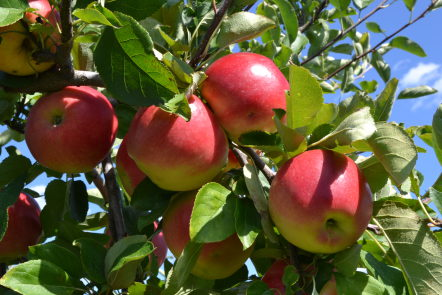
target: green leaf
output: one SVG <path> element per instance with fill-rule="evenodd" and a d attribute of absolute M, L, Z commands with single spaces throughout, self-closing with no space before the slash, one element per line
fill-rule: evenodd
<path fill-rule="evenodd" d="M 255 166 L 250 164 L 246 164 L 243 168 L 243 172 L 246 184 L 249 194 L 254 196 L 253 201 L 254 199 L 254 204 L 256 208 L 259 212 L 264 212 L 268 210 L 267 205 L 267 198 L 270 185 L 266 178 L 262 174 L 262 173 L 257 170 Z"/>
<path fill-rule="evenodd" d="M 249 295 L 271 295 L 275 294 L 274 291 L 270 290 L 266 283 L 262 282 L 264 281 L 256 280 L 251 283 L 247 289 L 246 293 L 244 294 Z"/>
<path fill-rule="evenodd" d="M 56 265 L 48 261 L 40 260 L 32 260 L 17 265 L 9 270 L 0 280 L 0 284 L 17 292 L 24 295 L 70 295 L 79 289 L 73 286 L 73 283 L 68 274 L 62 269 Z"/>
<path fill-rule="evenodd" d="M 417 0 L 402 0 L 410 12 L 411 11 L 414 9 L 414 8 L 416 1 Z"/>
<path fill-rule="evenodd" d="M 257 237 L 261 230 L 260 223 L 260 217 L 254 206 L 253 202 L 249 199 L 245 198 L 244 199 L 236 198 L 235 222 L 235 226 L 237 234 L 243 245 L 243 250 L 250 248 L 254 243 Z"/>
<path fill-rule="evenodd" d="M 354 276 L 350 277 L 346 277 L 338 273 L 334 273 L 335 279 L 336 277 L 337 294 L 346 294 L 377 295 L 389 295 L 388 291 L 385 286 L 373 277 L 361 272 L 356 272 Z"/>
<path fill-rule="evenodd" d="M 286 29 L 287 34 L 290 44 L 292 44 L 296 40 L 298 33 L 298 20 L 296 12 L 292 4 L 287 0 L 274 0 L 275 4 L 277 5 Z"/>
<path fill-rule="evenodd" d="M 338 106 L 338 113 L 336 118 L 333 124 L 336 125 L 340 124 L 343 120 L 351 114 L 365 107 L 370 107 L 370 113 L 374 113 L 375 104 L 373 99 L 365 93 L 361 92 L 357 92 L 356 94 L 341 101 Z"/>
<path fill-rule="evenodd" d="M 217 183 L 212 182 L 203 186 L 198 192 L 196 196 L 190 222 L 189 234 L 192 241 L 198 243 L 203 243 L 218 242 L 224 240 L 235 232 L 235 221 L 234 217 L 235 211 L 235 199 L 229 196 L 232 192 L 223 186 Z"/>
<path fill-rule="evenodd" d="M 74 252 L 70 249 L 54 242 L 49 242 L 51 243 L 41 244 L 29 247 L 30 255 L 32 259 L 39 259 L 47 261 L 52 263 L 64 270 L 70 275 L 77 278 L 80 278 L 84 275 L 81 263 L 78 259 L 78 253 Z"/>
<path fill-rule="evenodd" d="M 393 47 L 398 48 L 403 50 L 421 57 L 425 57 L 427 55 L 426 54 L 420 45 L 406 37 L 402 36 L 399 36 L 390 41 L 390 46 Z"/>
<path fill-rule="evenodd" d="M 365 8 L 371 4 L 374 0 L 353 0 L 354 5 L 360 10 Z"/>
<path fill-rule="evenodd" d="M 433 8 L 432 8 L 433 10 L 438 8 L 442 7 L 442 0 L 437 0 L 433 2 L 434 4 Z"/>
<path fill-rule="evenodd" d="M 136 282 L 128 288 L 128 294 L 131 295 L 158 295 L 160 294 L 162 290 L 161 288 L 154 285 L 145 285 L 141 283 L 137 282 Z"/>
<path fill-rule="evenodd" d="M 171 70 L 179 80 L 187 84 L 191 84 L 193 79 L 192 78 L 192 73 L 194 73 L 193 69 L 186 63 L 182 60 L 176 57 L 169 52 L 168 52 L 163 55 L 162 61 L 163 61 Z"/>
<path fill-rule="evenodd" d="M 427 226 L 426 222 L 422 221 L 416 213 L 403 203 L 387 200 L 377 202 L 374 207 L 374 213 L 375 223 L 379 226 L 398 260 L 406 280 L 411 294 L 442 294 L 442 248 L 436 238 Z"/>
<path fill-rule="evenodd" d="M 440 212 L 442 212 L 442 192 L 438 190 L 433 187 L 430 187 L 429 190 L 429 195 L 431 200 L 439 211 Z"/>
<path fill-rule="evenodd" d="M 330 49 L 330 51 L 334 52 L 339 53 L 350 55 L 353 53 L 354 47 L 350 44 L 349 44 L 345 43 L 347 44 L 342 44 L 335 46 Z"/>
<path fill-rule="evenodd" d="M 146 106 L 154 104 L 160 104 L 171 99 L 179 92 L 177 86 L 174 76 L 153 54 L 153 46 L 152 41 L 146 30 L 139 25 L 134 19 L 123 15 L 117 12 L 116 14 L 123 25 L 121 28 L 113 28 L 109 27 L 105 28 L 97 45 L 94 51 L 94 59 L 97 69 L 108 89 L 116 98 L 131 105 L 142 106 Z"/>
<path fill-rule="evenodd" d="M 138 267 L 142 260 L 146 258 L 149 254 L 153 252 L 154 248 L 152 243 L 148 241 L 146 236 L 142 235 L 135 235 L 133 236 L 129 236 L 122 239 L 115 243 L 108 251 L 105 258 L 105 271 L 107 282 L 112 289 L 119 289 L 126 288 L 134 282 Z"/>
<path fill-rule="evenodd" d="M 180 93 L 180 94 L 175 95 L 172 99 L 165 103 L 163 109 L 168 112 L 179 115 L 180 116 L 187 121 L 189 121 L 191 117 L 191 110 L 187 99 L 185 94 L 184 93 Z"/>
<path fill-rule="evenodd" d="M 360 140 L 364 140 L 369 138 L 373 135 L 376 130 L 375 124 L 368 107 L 365 107 L 360 110 L 353 113 L 343 120 L 336 128 L 336 129 L 329 134 L 318 141 L 310 145 L 310 147 L 319 145 L 324 147 L 333 148 L 337 146 L 347 146 L 356 141 Z"/>
<path fill-rule="evenodd" d="M 388 123 L 376 123 L 377 130 L 374 134 L 368 141 L 369 144 L 372 148 L 375 155 L 382 164 L 393 180 L 398 186 L 407 179 L 416 163 L 417 157 L 417 151 L 413 141 L 401 127 Z"/>
<path fill-rule="evenodd" d="M 375 80 L 369 81 L 365 80 L 367 81 L 363 81 L 359 82 L 360 85 L 363 90 L 368 93 L 372 93 L 376 91 L 378 86 L 378 82 Z"/>
<path fill-rule="evenodd" d="M 336 7 L 337 9 L 342 11 L 346 10 L 350 3 L 350 0 L 330 0 L 330 3 Z"/>
<path fill-rule="evenodd" d="M 381 93 L 377 98 L 375 102 L 376 107 L 375 108 L 375 112 L 374 117 L 375 121 L 387 121 L 391 114 L 392 108 L 395 101 L 395 95 L 398 84 L 398 80 L 396 78 L 392 78 L 386 85 L 384 89 Z"/>
<path fill-rule="evenodd" d="M 384 60 L 381 54 L 380 54 L 376 51 L 372 53 L 371 63 L 372 65 L 378 73 L 384 82 L 386 82 L 390 79 L 391 71 L 390 67 Z"/>
<path fill-rule="evenodd" d="M 17 200 L 20 194 L 24 187 L 25 181 L 25 175 L 21 175 L 13 180 L 6 186 L 2 189 L 0 189 L 0 201 L 1 199 L 0 206 L 0 242 L 6 232 L 8 224 L 8 207 L 14 204 Z"/>
<path fill-rule="evenodd" d="M 29 159 L 21 155 L 15 155 L 5 158 L 0 164 L 0 189 L 18 177 L 27 174 L 29 169 L 31 168 L 31 163 Z"/>
<path fill-rule="evenodd" d="M 323 104 L 323 97 L 321 88 L 318 82 L 312 76 L 308 70 L 299 66 L 291 65 L 289 74 L 290 86 L 290 92 L 287 96 L 287 126 L 293 129 L 310 125 Z"/>
<path fill-rule="evenodd" d="M 217 37 L 216 41 L 216 45 L 221 48 L 223 48 L 231 44 L 233 44 L 248 40 L 257 37 L 265 31 L 275 27 L 275 23 L 270 19 L 264 16 L 256 14 L 249 12 L 238 12 L 229 16 L 221 23 L 220 30 Z"/>
<path fill-rule="evenodd" d="M 92 8 L 80 9 L 76 9 L 72 14 L 80 19 L 86 23 L 101 24 L 108 26 L 115 27 L 121 27 L 122 24 L 119 21 L 112 12 L 107 9 L 103 7 L 101 7 L 104 13 L 97 9 Z M 97 6 L 97 8 L 99 7 L 101 6 Z M 109 16 L 109 18 L 106 17 Z"/>
<path fill-rule="evenodd" d="M 137 20 L 141 20 L 152 15 L 165 4 L 169 1 L 167 0 L 151 0 L 147 1 L 143 0 L 118 0 L 114 1 L 106 1 L 106 7 L 114 11 L 114 10 L 128 15 L 132 17 Z"/>
<path fill-rule="evenodd" d="M 45 190 L 45 198 L 46 204 L 42 211 L 40 216 L 43 228 L 46 235 L 47 236 L 53 235 L 61 222 L 65 213 L 66 207 L 67 189 L 67 185 L 64 181 L 56 179 L 50 182 L 47 186 Z"/>
<path fill-rule="evenodd" d="M 382 189 L 387 183 L 389 174 L 386 171 L 384 167 L 379 160 L 374 155 L 361 162 L 357 165 L 362 171 L 369 185 L 372 192 L 375 193 Z"/>
<path fill-rule="evenodd" d="M 286 294 L 290 294 L 287 290 L 290 290 L 292 285 L 293 287 L 298 281 L 300 277 L 298 271 L 294 265 L 287 265 L 286 267 L 285 265 L 284 272 L 282 277 L 282 281 L 286 289 L 286 290 Z"/>
<path fill-rule="evenodd" d="M 433 116 L 432 122 L 433 134 L 433 144 L 440 149 L 442 149 L 442 102 L 438 107 L 434 115 Z"/>
<path fill-rule="evenodd" d="M 420 86 L 411 88 L 407 88 L 401 91 L 398 96 L 397 98 L 400 99 L 405 99 L 416 98 L 433 94 L 437 92 L 438 90 L 434 88 L 427 86 L 423 85 L 425 86 Z"/>
<path fill-rule="evenodd" d="M 374 33 L 382 33 L 386 31 L 382 30 L 378 23 L 372 22 L 366 22 L 366 26 L 368 30 Z"/>
<path fill-rule="evenodd" d="M 83 181 L 79 180 L 78 181 L 74 181 L 69 184 L 69 205 L 71 217 L 78 222 L 83 222 L 85 219 L 89 208 L 88 197 L 86 186 Z"/>
<path fill-rule="evenodd" d="M 379 281 L 384 284 L 385 288 L 389 291 L 389 294 L 397 294 L 404 295 L 408 294 L 406 282 L 402 274 L 401 270 L 397 268 L 383 263 L 379 261 L 370 253 L 365 251 L 361 251 L 361 260 L 368 271 L 372 275 Z"/>
<path fill-rule="evenodd" d="M 0 27 L 3 27 L 14 23 L 22 18 L 23 18 L 24 13 L 29 6 L 28 1 L 24 0 L 10 0 L 6 1 L 1 1 L 0 6 Z"/>
<path fill-rule="evenodd" d="M 334 265 L 338 271 L 348 277 L 354 276 L 355 272 L 360 260 L 360 254 L 362 246 L 358 244 L 354 244 L 353 246 L 349 248 L 337 253 L 333 262 Z"/>
<path fill-rule="evenodd" d="M 199 243 L 195 243 L 190 240 L 184 249 L 181 255 L 177 260 L 172 270 L 168 274 L 166 282 L 166 287 L 162 294 L 163 295 L 173 295 L 177 294 L 177 291 L 183 286 L 195 264 L 197 260 L 203 244 Z"/>
<path fill-rule="evenodd" d="M 106 283 L 106 278 L 104 270 L 105 268 L 105 264 L 106 250 L 102 245 L 91 239 L 85 238 L 81 238 L 74 241 L 73 245 L 80 248 L 80 258 L 82 266 L 88 278 L 97 283 L 101 284 Z"/>

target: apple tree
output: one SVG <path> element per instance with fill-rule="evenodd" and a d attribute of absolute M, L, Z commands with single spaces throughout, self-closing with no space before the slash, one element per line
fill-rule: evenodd
<path fill-rule="evenodd" d="M 389 120 L 395 100 L 424 97 L 438 91 L 428 86 L 399 89 L 399 82 L 384 56 L 399 49 L 423 57 L 426 51 L 404 31 L 442 6 L 442 0 L 425 0 L 425 7 L 418 12 L 416 1 L 362 0 L 96 0 L 0 0 L 0 234 L 1 294 L 163 294 L 442 294 L 442 173 L 430 188 L 421 188 L 424 176 L 415 166 L 420 153 L 436 154 L 435 173 L 440 173 L 442 161 L 442 103 L 424 127 Z M 410 13 L 409 20 L 390 32 L 369 18 L 383 10 L 394 8 L 404 4 Z M 46 182 L 43 195 L 33 189 L 37 180 Z M 331 102 L 334 97 L 343 97 L 338 103 Z M 44 200 L 41 210 L 35 200 Z M 365 78 L 375 72 L 376 80 Z M 416 138 L 426 143 L 418 147 Z"/>

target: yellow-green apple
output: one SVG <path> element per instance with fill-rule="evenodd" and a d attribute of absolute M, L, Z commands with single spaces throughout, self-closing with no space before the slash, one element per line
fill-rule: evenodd
<path fill-rule="evenodd" d="M 24 256 L 28 253 L 28 247 L 37 244 L 41 235 L 42 231 L 40 220 L 40 207 L 34 199 L 24 193 L 21 192 L 16 202 L 8 208 L 8 219 L 7 228 L 4 236 L 0 243 L 0 262 L 8 262 Z"/>
<path fill-rule="evenodd" d="M 324 285 L 319 294 L 320 295 L 338 295 L 335 277 L 333 275 L 332 278 Z"/>
<path fill-rule="evenodd" d="M 122 141 L 119 147 L 116 157 L 116 167 L 123 187 L 128 194 L 132 195 L 134 191 L 137 186 L 146 176 L 138 167 L 131 157 L 127 154 L 127 140 L 125 136 Z"/>
<path fill-rule="evenodd" d="M 284 273 L 284 268 L 290 264 L 285 260 L 283 259 L 279 259 L 281 260 L 276 260 L 269 268 L 263 276 L 261 280 L 266 283 L 269 288 L 274 290 L 274 294 L 277 295 L 281 295 L 285 294 L 285 288 L 284 284 L 282 280 Z"/>
<path fill-rule="evenodd" d="M 204 244 L 194 267 L 191 272 L 197 276 L 206 279 L 218 279 L 225 278 L 231 275 L 242 266 L 251 254 L 253 247 L 244 250 L 241 242 L 235 233 L 223 241 Z M 189 230 L 190 224 L 190 220 L 196 194 L 196 191 L 179 193 L 174 196 L 163 216 L 163 232 L 166 243 L 168 247 L 175 257 L 179 257 L 184 248 L 190 240 Z"/>
<path fill-rule="evenodd" d="M 282 236 L 294 245 L 304 250 L 315 253 L 334 253 L 344 249 L 354 243 L 366 229 L 372 214 L 372 198 L 370 189 L 363 175 L 353 160 L 342 154 L 327 150 L 309 150 L 287 161 L 278 171 L 271 185 L 269 200 L 269 210 L 271 217 Z"/>
<path fill-rule="evenodd" d="M 38 162 L 47 167 L 56 171 L 70 173 L 86 172 L 92 170 L 108 153 L 114 141 L 118 125 L 118 121 L 112 106 L 105 96 L 93 88 L 84 86 L 80 87 L 67 87 L 60 91 L 52 93 L 39 99 L 30 112 L 25 130 L 25 137 L 29 150 Z"/>
<path fill-rule="evenodd" d="M 286 101 L 285 92 L 290 88 L 287 80 L 275 64 L 268 58 L 259 54 L 243 52 L 231 54 L 223 57 L 211 64 L 206 71 L 207 78 L 203 81 L 201 91 L 203 98 L 208 102 L 217 118 L 222 126 L 233 140 L 237 140 L 241 134 L 253 131 L 257 131 L 276 132 L 276 127 L 273 120 L 273 109 L 277 108 L 286 109 Z"/>
<path fill-rule="evenodd" d="M 15 75 L 24 76 L 46 71 L 55 64 L 53 60 L 42 61 L 36 60 L 33 54 L 37 51 L 45 49 L 54 54 L 56 46 L 60 39 L 60 34 L 56 33 L 58 18 L 57 13 L 47 0 L 28 0 L 29 6 L 36 11 L 25 13 L 23 19 L 4 27 L 0 27 L 0 71 Z M 30 32 L 28 26 L 38 22 L 49 28 L 39 32 Z"/>
<path fill-rule="evenodd" d="M 191 118 L 188 122 L 177 115 L 169 113 L 156 106 L 151 106 L 140 111 L 133 121 L 127 135 L 127 150 L 130 156 L 135 162 L 140 170 L 146 174 L 155 184 L 164 189 L 174 191 L 186 191 L 196 189 L 213 179 L 227 163 L 228 145 L 226 135 L 207 106 L 195 95 L 188 98 L 191 111 Z"/>

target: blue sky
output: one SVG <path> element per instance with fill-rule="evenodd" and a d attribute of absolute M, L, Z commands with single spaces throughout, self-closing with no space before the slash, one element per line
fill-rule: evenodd
<path fill-rule="evenodd" d="M 431 125 L 432 117 L 438 104 L 442 102 L 442 36 L 441 32 L 442 26 L 442 8 L 431 13 L 399 34 L 408 37 L 421 45 L 427 54 L 426 58 L 421 58 L 404 51 L 397 49 L 390 52 L 383 58 L 391 65 L 392 75 L 400 80 L 399 89 L 421 85 L 429 85 L 439 90 L 437 94 L 418 99 L 397 101 L 393 110 L 391 120 L 404 123 L 407 127 L 415 125 Z M 402 1 L 396 1 L 391 7 L 382 10 L 370 18 L 368 21 L 378 22 L 388 35 L 404 24 L 410 19 L 410 13 L 405 7 Z M 428 149 L 427 153 L 419 155 L 417 167 L 425 176 L 423 187 L 423 192 L 433 183 L 442 170 L 431 148 L 427 147 L 422 141 L 416 140 L 417 144 Z M 28 186 L 43 194 L 47 179 L 40 177 Z M 416 16 L 424 10 L 431 0 L 418 0 L 413 15 Z M 383 87 L 384 83 L 380 81 L 375 71 L 372 70 L 365 75 L 367 79 L 375 79 L 379 81 L 379 92 Z M 24 155 L 31 157 L 23 142 L 16 145 Z M 381 34 L 373 34 L 371 43 L 375 44 L 385 36 Z M 359 28 L 360 32 L 366 30 L 363 23 Z M 0 154 L 0 160 L 4 159 L 6 152 Z M 361 12 L 364 16 L 369 10 Z"/>

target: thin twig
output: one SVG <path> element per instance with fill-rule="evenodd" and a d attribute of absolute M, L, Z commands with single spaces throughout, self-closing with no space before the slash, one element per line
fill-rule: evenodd
<path fill-rule="evenodd" d="M 202 40 L 194 56 L 189 63 L 190 66 L 194 68 L 198 65 L 201 60 L 206 56 L 209 44 L 214 34 L 219 27 L 224 16 L 227 12 L 228 9 L 233 2 L 233 0 L 224 0 L 222 5 L 215 15 L 213 20 Z"/>
<path fill-rule="evenodd" d="M 324 80 L 329 80 L 341 71 L 345 69 L 353 63 L 364 57 L 369 54 L 375 52 L 382 45 L 387 41 L 408 27 L 424 17 L 425 17 L 428 12 L 431 11 L 434 5 L 433 1 L 419 16 L 404 25 L 397 30 L 393 33 L 387 36 L 373 47 L 369 50 L 359 55 L 354 57 L 352 60 L 340 67 L 332 73 L 325 78 Z"/>
<path fill-rule="evenodd" d="M 110 155 L 109 155 L 102 161 L 104 175 L 105 179 L 105 186 L 107 190 L 108 194 L 109 202 L 109 210 L 110 220 L 109 225 L 111 232 L 113 241 L 118 241 L 126 235 L 126 229 L 123 215 L 122 206 L 122 196 L 121 191 L 116 180 L 115 172 Z"/>
<path fill-rule="evenodd" d="M 247 155 L 238 148 L 236 147 L 232 147 L 231 149 L 241 166 L 242 167 L 248 164 Z"/>
<path fill-rule="evenodd" d="M 316 10 L 315 13 L 312 18 L 310 18 L 308 22 L 307 22 L 299 28 L 299 31 L 302 33 L 306 31 L 311 25 L 315 23 L 318 18 L 319 20 L 320 13 L 326 8 L 328 4 L 328 0 L 323 0 L 325 1 L 322 1 Z"/>
<path fill-rule="evenodd" d="M 269 182 L 270 183 L 271 183 L 276 173 L 268 166 L 266 164 L 261 158 L 253 149 L 249 147 L 245 147 L 241 146 L 242 147 L 238 147 L 249 156 L 253 161 L 258 169 L 262 172 Z"/>
<path fill-rule="evenodd" d="M 302 62 L 301 61 L 301 65 L 303 65 L 309 62 L 321 54 L 326 50 L 337 42 L 344 36 L 354 29 L 363 22 L 378 11 L 386 7 L 387 6 L 384 6 L 388 0 L 383 0 L 379 5 L 366 15 L 357 22 L 345 30 L 340 32 L 333 40 L 329 42 L 317 52 Z"/>

